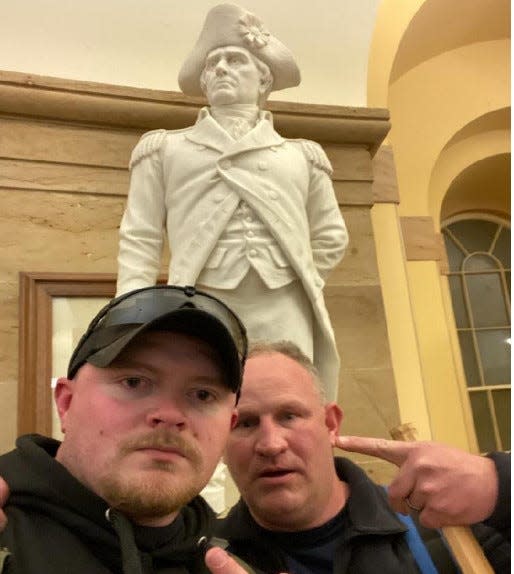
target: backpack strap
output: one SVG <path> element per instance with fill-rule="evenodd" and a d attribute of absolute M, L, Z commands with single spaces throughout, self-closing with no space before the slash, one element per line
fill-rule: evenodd
<path fill-rule="evenodd" d="M 406 526 L 408 530 L 405 534 L 405 539 L 419 569 L 422 574 L 436 574 L 443 572 L 450 574 L 462 574 L 457 562 L 454 557 L 444 536 L 440 529 L 429 529 L 422 526 L 417 519 L 417 512 L 413 515 L 405 515 L 400 513 L 396 513 L 397 518 Z M 387 486 L 383 486 L 384 490 L 387 492 Z"/>
<path fill-rule="evenodd" d="M 422 574 L 439 574 L 423 541 L 411 516 L 397 513 L 397 517 L 408 529 L 405 535 L 408 546 Z"/>
<path fill-rule="evenodd" d="M 443 572 L 446 574 L 462 574 L 462 570 L 446 538 L 442 529 L 438 528 L 428 528 L 422 525 L 419 521 L 419 514 L 416 512 L 409 515 L 417 531 L 436 568 L 436 572 Z"/>

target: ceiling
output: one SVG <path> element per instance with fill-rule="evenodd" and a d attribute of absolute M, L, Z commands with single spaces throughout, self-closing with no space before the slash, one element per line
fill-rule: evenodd
<path fill-rule="evenodd" d="M 423 62 L 443 53 L 465 45 L 501 39 L 510 38 L 510 27 L 511 19 L 510 0 L 431 0 L 424 3 L 411 21 L 403 36 L 392 68 L 390 82 L 394 81 L 411 69 Z"/>

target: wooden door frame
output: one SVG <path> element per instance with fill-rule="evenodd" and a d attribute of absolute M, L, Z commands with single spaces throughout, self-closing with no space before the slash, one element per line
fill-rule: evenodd
<path fill-rule="evenodd" d="M 57 297 L 113 297 L 116 289 L 116 274 L 45 273 L 21 272 L 19 276 L 19 367 L 18 390 L 18 435 L 36 432 L 48 436 L 52 436 L 52 392 L 51 388 L 52 368 L 52 336 L 53 332 L 52 309 L 52 298 Z"/>

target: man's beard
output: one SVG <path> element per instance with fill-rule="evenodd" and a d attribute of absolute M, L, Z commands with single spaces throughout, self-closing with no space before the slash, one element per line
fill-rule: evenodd
<path fill-rule="evenodd" d="M 119 510 L 136 521 L 140 519 L 159 518 L 176 513 L 196 496 L 207 483 L 208 477 L 204 479 L 204 468 L 202 456 L 198 449 L 176 433 L 165 429 L 149 433 L 145 436 L 123 442 L 120 446 L 120 451 L 116 460 L 112 461 L 111 472 L 103 477 L 99 483 L 102 497 L 114 508 Z M 184 465 L 173 461 L 149 460 L 147 467 L 139 471 L 133 471 L 125 477 L 122 464 L 118 464 L 124 457 L 141 448 L 165 448 L 170 447 L 178 449 L 187 460 L 190 468 L 185 473 Z"/>

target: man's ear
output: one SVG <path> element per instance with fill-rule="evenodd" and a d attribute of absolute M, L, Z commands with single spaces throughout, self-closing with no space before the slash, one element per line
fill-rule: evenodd
<path fill-rule="evenodd" d="M 71 402 L 73 397 L 74 387 L 73 381 L 63 377 L 60 377 L 57 381 L 54 393 L 54 398 L 61 424 L 61 430 L 64 434 L 66 431 L 66 416 L 71 404 Z"/>
<path fill-rule="evenodd" d="M 335 440 L 335 437 L 339 435 L 339 431 L 340 425 L 343 419 L 343 411 L 334 401 L 325 405 L 325 424 L 328 429 L 331 440 Z"/>
<path fill-rule="evenodd" d="M 232 431 L 235 427 L 237 423 L 238 417 L 238 412 L 235 408 L 234 410 L 231 417 L 231 423 L 230 428 Z"/>

